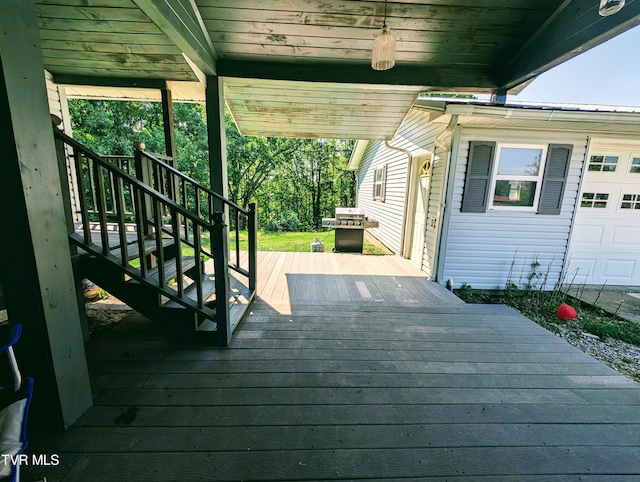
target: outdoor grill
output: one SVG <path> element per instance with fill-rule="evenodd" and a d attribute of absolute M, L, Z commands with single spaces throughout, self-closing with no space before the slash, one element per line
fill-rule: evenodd
<path fill-rule="evenodd" d="M 335 209 L 335 218 L 322 218 L 322 226 L 325 227 L 335 228 L 335 251 L 340 252 L 357 252 L 362 253 L 363 247 L 363 240 L 364 230 L 368 228 L 375 228 L 379 226 L 378 221 L 366 218 L 363 208 L 340 207 Z"/>

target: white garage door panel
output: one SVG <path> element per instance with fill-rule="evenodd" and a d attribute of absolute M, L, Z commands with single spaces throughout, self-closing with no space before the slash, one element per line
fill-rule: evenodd
<path fill-rule="evenodd" d="M 567 276 L 567 283 L 580 284 L 584 283 L 593 276 L 596 269 L 596 260 L 591 257 L 587 258 L 582 258 L 578 255 L 573 255 L 568 265 Z"/>
<path fill-rule="evenodd" d="M 633 278 L 637 263 L 627 259 L 605 259 L 603 265 L 604 263 L 602 275 L 611 281 L 612 279 L 629 280 Z"/>
<path fill-rule="evenodd" d="M 624 226 L 613 226 L 613 233 L 611 242 L 611 246 L 629 249 L 635 249 L 640 248 L 640 226 L 636 227 Z M 640 225 L 640 216 L 638 216 L 638 222 Z M 637 256 L 640 256 L 639 252 Z"/>
<path fill-rule="evenodd" d="M 567 276 L 569 282 L 577 271 L 578 275 L 575 279 L 576 283 L 599 284 L 606 283 L 610 285 L 620 284 L 640 286 L 640 210 L 632 209 L 621 209 L 624 194 L 640 193 L 640 174 L 631 172 L 630 165 L 632 159 L 639 156 L 640 148 L 600 148 L 596 145 L 591 152 L 588 160 L 595 156 L 616 156 L 618 161 L 614 171 L 600 170 L 597 164 L 593 165 L 591 170 L 587 167 L 578 205 L 569 253 L 569 260 Z M 606 203 L 606 207 L 601 206 Z"/>
<path fill-rule="evenodd" d="M 603 225 L 581 225 L 575 227 L 573 238 L 576 249 L 598 249 L 602 244 L 605 230 Z"/>

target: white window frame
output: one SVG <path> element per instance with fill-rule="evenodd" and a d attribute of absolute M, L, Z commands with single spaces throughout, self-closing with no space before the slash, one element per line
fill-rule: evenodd
<path fill-rule="evenodd" d="M 387 167 L 387 163 L 374 169 L 373 176 L 373 182 L 372 186 L 373 192 L 373 201 L 379 201 L 384 202 L 386 197 L 386 183 Z M 376 193 L 378 185 L 380 188 L 380 193 L 378 194 Z M 378 174 L 380 172 L 380 181 L 377 180 Z"/>
<path fill-rule="evenodd" d="M 633 164 L 633 160 L 636 159 L 640 159 L 640 154 L 636 153 L 632 153 L 629 158 L 629 164 L 627 172 L 627 174 L 633 176 L 637 175 L 640 176 L 640 172 L 635 172 L 635 173 L 631 171 L 634 166 Z"/>
<path fill-rule="evenodd" d="M 593 173 L 590 175 L 614 175 L 619 172 L 618 170 L 620 165 L 623 163 L 624 156 L 622 153 L 613 151 L 605 152 L 607 151 L 597 151 L 589 154 L 586 167 L 586 172 Z M 604 163 L 604 159 L 607 157 L 614 157 L 618 158 L 613 171 L 607 170 L 603 170 L 604 166 L 609 165 Z M 590 167 L 592 164 L 592 157 L 603 157 L 603 164 L 596 164 L 601 166 L 601 170 L 591 170 Z"/>
<path fill-rule="evenodd" d="M 491 186 L 489 194 L 490 198 L 488 208 L 494 210 L 537 212 L 541 192 L 548 147 L 548 145 L 543 144 L 497 143 L 495 159 L 492 176 Z M 539 170 L 537 176 L 525 176 L 503 175 L 498 174 L 501 153 L 503 148 L 530 149 L 541 149 L 541 158 Z M 529 182 L 536 182 L 536 189 L 534 195 L 533 206 L 504 206 L 494 205 L 494 200 L 496 185 L 498 180 L 505 180 Z"/>

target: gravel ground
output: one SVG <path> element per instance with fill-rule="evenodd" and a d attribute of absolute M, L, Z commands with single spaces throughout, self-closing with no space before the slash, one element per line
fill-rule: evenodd
<path fill-rule="evenodd" d="M 640 382 L 640 347 L 613 339 L 601 340 L 598 336 L 578 330 L 573 327 L 569 324 L 555 324 L 553 325 L 557 330 L 557 335 L 561 337 L 574 346 L 604 363 L 620 373 Z"/>

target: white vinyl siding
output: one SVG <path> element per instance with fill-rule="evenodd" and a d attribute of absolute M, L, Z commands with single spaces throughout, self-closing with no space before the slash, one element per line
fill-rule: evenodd
<path fill-rule="evenodd" d="M 366 216 L 379 221 L 379 228 L 371 229 L 367 231 L 396 254 L 400 253 L 403 221 L 406 201 L 408 158 L 405 153 L 387 148 L 383 141 L 371 141 L 368 146 L 358 168 L 357 175 L 358 184 L 357 201 L 357 207 L 363 208 Z M 413 109 L 408 115 L 390 144 L 396 147 L 408 150 L 416 155 L 433 149 L 433 143 L 438 134 L 444 130 L 445 124 L 435 124 L 429 125 L 429 113 Z M 383 202 L 373 199 L 373 181 L 374 171 L 387 164 L 385 197 Z"/>
<path fill-rule="evenodd" d="M 379 228 L 369 229 L 368 232 L 396 254 L 399 250 L 402 227 L 402 220 L 404 208 L 404 198 L 407 162 L 407 156 L 400 152 L 387 149 L 382 141 L 371 141 L 368 146 L 362 159 L 358 173 L 357 207 L 364 209 L 365 215 L 379 222 Z M 384 202 L 378 199 L 374 200 L 373 184 L 375 169 L 382 169 L 386 164 L 386 185 Z"/>
<path fill-rule="evenodd" d="M 441 219 L 441 207 L 446 169 L 447 161 L 446 152 L 441 154 L 442 158 L 435 161 L 433 165 L 430 183 L 429 200 L 425 245 L 422 270 L 434 277 L 435 259 L 438 239 L 437 236 Z"/>
<path fill-rule="evenodd" d="M 581 170 L 583 165 L 587 141 L 586 135 L 551 132 L 530 132 L 519 130 L 484 130 L 467 128 L 462 130 L 458 154 L 453 167 L 454 187 L 451 199 L 451 211 L 443 270 L 445 280 L 453 277 L 455 288 L 467 283 L 476 288 L 488 289 L 503 288 L 509 278 L 517 284 L 525 284 L 533 262 L 541 263 L 536 271 L 548 275 L 546 288 L 551 288 L 560 278 L 566 254 L 571 224 L 576 202 Z M 501 210 L 489 210 L 483 213 L 461 213 L 461 207 L 470 141 L 490 141 L 513 144 L 548 144 L 553 143 L 572 144 L 573 148 L 560 215 L 543 215 L 532 212 Z"/>

